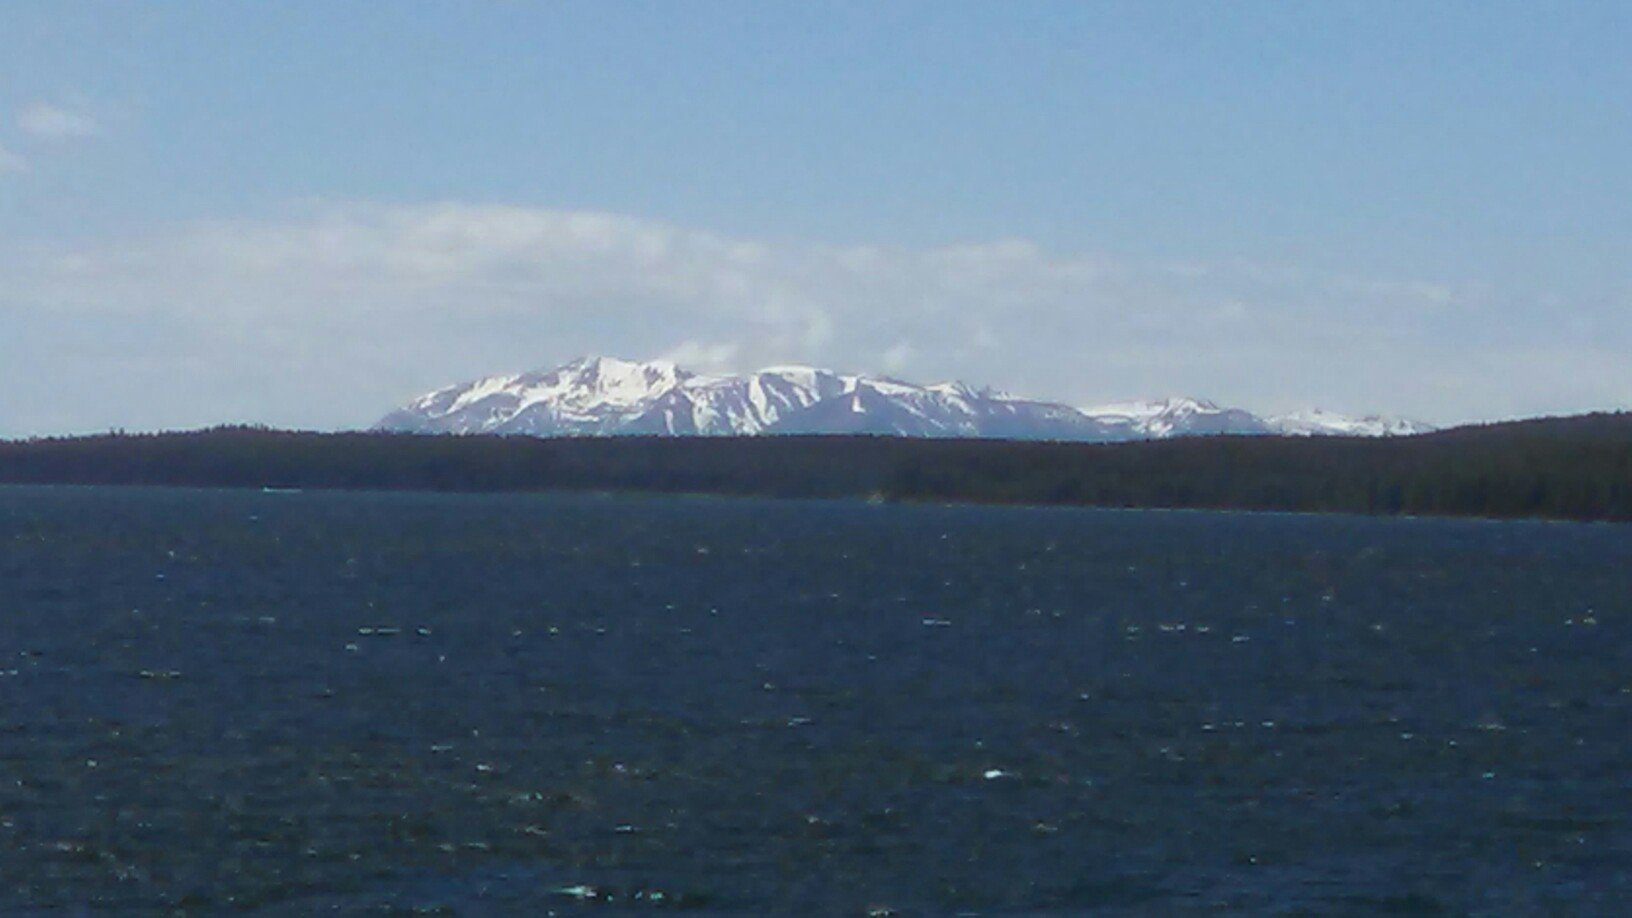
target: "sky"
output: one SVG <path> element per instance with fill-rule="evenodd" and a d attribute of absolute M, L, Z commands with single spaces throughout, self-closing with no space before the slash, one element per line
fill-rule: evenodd
<path fill-rule="evenodd" d="M 493 373 L 551 366 L 584 354 L 673 359 L 704 372 L 800 362 L 926 381 L 954 378 L 1075 405 L 1184 394 L 1267 412 L 1312 407 L 1453 422 L 1632 407 L 1632 4 L 1620 2 L 1034 2 L 1027 0 L 773 4 L 754 2 L 102 2 L 0 1 L 0 437 L 250 423 L 323 429 L 365 426 L 422 391 Z"/>

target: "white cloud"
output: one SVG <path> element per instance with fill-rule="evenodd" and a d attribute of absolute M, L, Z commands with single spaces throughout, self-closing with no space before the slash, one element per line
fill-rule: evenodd
<path fill-rule="evenodd" d="M 23 157 L 3 147 L 0 147 L 0 175 L 24 172 L 28 170 L 28 163 Z"/>
<path fill-rule="evenodd" d="M 739 347 L 734 342 L 708 343 L 691 340 L 687 340 L 659 356 L 659 359 L 670 361 L 683 367 L 702 372 L 727 371 L 732 368 Z"/>
<path fill-rule="evenodd" d="M 66 140 L 94 136 L 101 131 L 96 119 L 82 112 L 40 101 L 25 105 L 17 114 L 17 124 L 20 129 L 31 136 L 46 140 Z"/>
<path fill-rule="evenodd" d="M 883 352 L 881 356 L 881 369 L 890 373 L 898 373 L 906 369 L 911 363 L 916 351 L 910 342 L 900 341 Z"/>
<path fill-rule="evenodd" d="M 1086 403 L 1186 392 L 1271 411 L 1317 404 L 1338 410 L 1399 412 L 1439 420 L 1606 406 L 1632 389 L 1621 355 L 1632 342 L 1632 323 L 1600 325 L 1592 340 L 1564 341 L 1551 320 L 1491 322 L 1475 297 L 1431 282 L 1317 276 L 1295 269 L 1199 260 L 1178 264 L 1052 252 L 1015 240 L 924 249 L 767 243 L 612 214 L 450 203 L 412 206 L 332 205 L 265 220 L 210 222 L 70 249 L 0 248 L 1 388 L 14 406 L 49 405 L 52 414 L 10 420 L 0 433 L 120 425 L 136 428 L 245 420 L 316 426 L 365 424 L 417 392 L 481 374 L 547 365 L 585 353 L 670 358 L 706 371 L 802 361 L 853 370 L 905 370 L 925 379 L 958 377 L 1022 394 Z M 1562 380 L 1568 366 L 1592 369 Z"/>

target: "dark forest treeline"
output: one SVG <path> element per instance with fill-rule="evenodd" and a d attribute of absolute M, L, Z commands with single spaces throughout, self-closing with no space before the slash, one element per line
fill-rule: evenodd
<path fill-rule="evenodd" d="M 514 437 L 289 432 L 248 428 L 0 442 L 0 482 L 482 491 L 527 490 L 626 490 L 804 497 L 880 496 L 886 499 L 1177 508 L 1204 508 L 1632 520 L 1632 414 L 1622 413 L 1503 423 L 1395 439 L 1219 437 L 1113 444 L 848 437 L 668 438 L 652 437 L 549 439 Z"/>

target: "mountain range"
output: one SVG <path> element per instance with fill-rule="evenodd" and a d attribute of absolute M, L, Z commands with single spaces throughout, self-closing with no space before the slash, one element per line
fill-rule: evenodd
<path fill-rule="evenodd" d="M 424 433 L 529 435 L 538 437 L 640 435 L 711 436 L 798 434 L 849 434 L 1107 442 L 1203 435 L 1396 436 L 1426 432 L 1434 428 L 1418 422 L 1374 416 L 1355 418 L 1317 410 L 1267 417 L 1189 397 L 1083 407 L 1019 398 L 988 388 L 977 389 L 956 381 L 922 386 L 886 377 L 842 373 L 805 366 L 776 366 L 741 375 L 700 375 L 665 361 L 636 362 L 607 357 L 585 357 L 549 370 L 489 377 L 433 391 L 386 415 L 377 426 L 383 430 Z"/>

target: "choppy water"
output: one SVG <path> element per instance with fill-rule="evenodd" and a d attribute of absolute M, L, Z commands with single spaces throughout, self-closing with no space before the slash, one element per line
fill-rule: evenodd
<path fill-rule="evenodd" d="M 310 494 L 100 489 L 0 489 L 0 911 L 79 909 L 445 910 L 462 914 L 668 910 L 916 914 L 1108 911 L 1616 913 L 1632 894 L 1632 527 L 600 497 Z"/>

